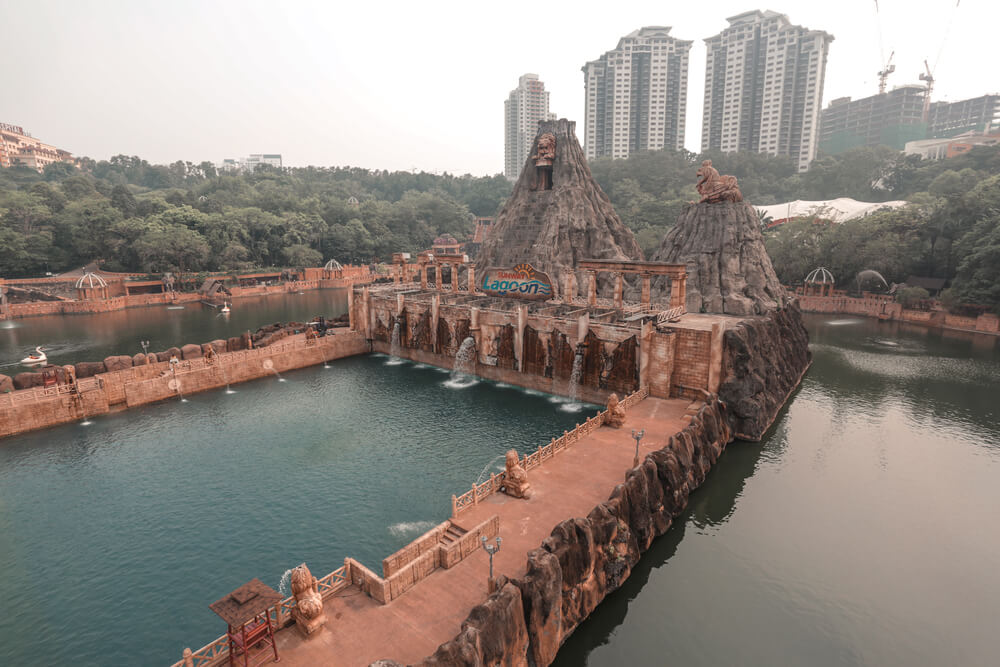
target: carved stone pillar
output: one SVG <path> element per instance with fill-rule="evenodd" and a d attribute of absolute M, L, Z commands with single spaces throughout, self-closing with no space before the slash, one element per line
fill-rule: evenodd
<path fill-rule="evenodd" d="M 420 275 L 420 279 L 421 289 L 427 289 L 428 284 L 427 279 L 427 264 L 420 264 L 419 267 Z"/>
<path fill-rule="evenodd" d="M 588 304 L 591 306 L 596 306 L 597 302 L 596 272 L 597 271 L 588 271 Z"/>
<path fill-rule="evenodd" d="M 650 305 L 651 295 L 650 297 L 651 289 L 651 275 L 647 273 L 642 275 L 642 282 L 641 303 L 644 307 Z"/>
<path fill-rule="evenodd" d="M 451 264 L 451 273 L 452 291 L 456 293 L 459 291 L 459 271 L 458 273 L 459 265 L 457 264 Z"/>
<path fill-rule="evenodd" d="M 620 272 L 616 272 L 615 275 L 614 302 L 614 307 L 620 310 L 623 306 L 623 274 Z"/>
<path fill-rule="evenodd" d="M 440 275 L 441 275 L 439 266 L 436 262 L 431 265 L 432 269 L 433 280 L 436 290 L 441 290 Z"/>
<path fill-rule="evenodd" d="M 468 274 L 468 290 L 469 294 L 473 294 L 476 290 L 475 275 L 475 266 L 471 264 L 467 266 Z"/>

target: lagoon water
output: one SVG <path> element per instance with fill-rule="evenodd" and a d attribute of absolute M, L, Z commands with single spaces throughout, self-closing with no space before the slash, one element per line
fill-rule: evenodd
<path fill-rule="evenodd" d="M 557 666 L 680 665 L 997 665 L 1000 598 L 1000 342 L 996 337 L 933 330 L 866 319 L 807 315 L 815 362 L 783 416 L 761 444 L 733 442 L 670 531 L 656 542 L 625 583 L 563 644 Z"/>
<path fill-rule="evenodd" d="M 305 560 L 317 575 L 334 570 L 348 554 L 379 571 L 381 559 L 448 515 L 450 494 L 466 489 L 492 459 L 509 447 L 532 448 L 594 412 L 567 413 L 547 397 L 484 381 L 464 389 L 449 389 L 447 372 L 370 355 L 289 373 L 287 382 L 266 379 L 235 386 L 236 393 L 210 392 L 93 420 L 0 440 L 0 600 L 0 664 L 170 664 L 186 645 L 196 649 L 225 630 L 206 605 L 254 576 L 277 588 L 283 571 Z M 1000 541 L 995 517 L 1000 498 L 1000 352 L 996 338 L 926 330 L 855 318 L 808 316 L 815 362 L 791 404 L 763 443 L 732 443 L 672 530 L 655 542 L 628 580 L 566 641 L 558 665 L 995 664 L 1000 597 Z M 339 314 L 324 300 L 311 311 L 280 313 L 287 300 L 246 310 L 260 319 L 240 323 L 240 331 L 282 319 Z M 179 330 L 155 321 L 147 337 L 162 329 L 161 346 L 222 336 L 204 325 L 204 312 Z M 111 331 L 103 353 L 91 342 L 92 359 L 118 351 Z M 136 338 L 134 327 L 118 343 Z"/>

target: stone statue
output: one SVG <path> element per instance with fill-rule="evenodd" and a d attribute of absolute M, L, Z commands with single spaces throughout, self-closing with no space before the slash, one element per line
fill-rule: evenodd
<path fill-rule="evenodd" d="M 518 454 L 515 450 L 511 449 L 506 454 L 506 467 L 504 485 L 506 494 L 516 498 L 529 499 L 532 494 L 525 469 L 521 466 Z"/>
<path fill-rule="evenodd" d="M 614 428 L 620 428 L 624 423 L 626 419 L 626 413 L 624 407 L 620 403 L 616 393 L 611 393 L 608 398 L 606 410 L 607 414 L 603 423 L 607 426 Z"/>
<path fill-rule="evenodd" d="M 742 195 L 737 183 L 736 177 L 729 175 L 720 176 L 719 172 L 713 167 L 711 160 L 705 160 L 697 171 L 698 180 L 696 186 L 698 193 L 702 195 L 699 203 L 736 202 L 743 201 Z"/>
<path fill-rule="evenodd" d="M 175 279 L 174 275 L 170 272 L 165 272 L 162 277 L 162 283 L 164 292 L 170 293 L 175 292 Z"/>
<path fill-rule="evenodd" d="M 531 190 L 552 190 L 552 170 L 556 152 L 556 139 L 554 134 L 547 132 L 538 137 L 537 148 L 537 154 L 530 156 L 535 162 L 536 171 Z"/>
<path fill-rule="evenodd" d="M 318 589 L 318 581 L 311 573 L 307 566 L 303 563 L 291 571 L 291 589 L 296 603 L 292 611 L 292 617 L 303 636 L 308 636 L 323 626 L 326 620 L 324 613 L 323 601 Z"/>

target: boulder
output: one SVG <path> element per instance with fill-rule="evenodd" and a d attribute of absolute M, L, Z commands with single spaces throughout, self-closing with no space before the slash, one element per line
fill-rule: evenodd
<path fill-rule="evenodd" d="M 181 349 L 182 358 L 185 360 L 189 360 L 203 357 L 202 356 L 202 349 L 200 345 L 194 344 L 186 344 Z"/>
<path fill-rule="evenodd" d="M 43 386 L 43 377 L 41 373 L 33 372 L 23 372 L 14 376 L 13 381 L 14 387 L 18 390 L 29 389 L 35 387 Z"/>
<path fill-rule="evenodd" d="M 209 344 L 213 349 L 217 353 L 222 353 L 227 351 L 227 341 L 222 339 L 217 339 L 210 342 Z"/>
<path fill-rule="evenodd" d="M 108 372 L 112 372 L 121 370 L 125 370 L 133 366 L 133 362 L 132 357 L 125 355 L 108 356 L 104 361 L 104 365 Z"/>
<path fill-rule="evenodd" d="M 13 379 L 8 376 L 0 374 L 0 393 L 7 393 L 15 390 Z"/>
<path fill-rule="evenodd" d="M 486 268 L 511 268 L 522 262 L 529 262 L 536 270 L 547 273 L 556 289 L 564 274 L 574 271 L 576 264 L 583 259 L 641 260 L 642 253 L 632 233 L 621 221 L 608 198 L 594 179 L 582 149 L 575 135 L 575 123 L 564 119 L 540 122 L 531 154 L 537 154 L 539 138 L 545 134 L 555 135 L 555 154 L 551 167 L 551 190 L 541 189 L 538 180 L 538 170 L 533 160 L 529 158 L 509 198 L 501 210 L 477 257 L 477 276 L 484 277 Z M 603 294 L 613 289 L 610 274 L 600 274 L 599 286 Z M 586 275 L 581 271 L 577 276 L 578 285 L 586 285 Z"/>
<path fill-rule="evenodd" d="M 176 357 L 181 360 L 182 354 L 180 349 L 176 347 L 172 347 L 162 352 L 156 353 L 157 359 L 161 362 L 165 362 L 169 361 L 172 357 Z"/>
<path fill-rule="evenodd" d="M 745 316 L 765 314 L 787 305 L 788 298 L 775 273 L 765 247 L 756 212 L 750 204 L 743 202 L 720 202 L 688 205 L 678 218 L 676 225 L 669 230 L 653 257 L 653 261 L 687 265 L 688 272 L 686 287 L 686 306 L 688 312 L 697 313 L 703 312 Z M 658 277 L 652 284 L 652 295 L 661 297 L 669 291 L 669 281 Z"/>
<path fill-rule="evenodd" d="M 74 365 L 76 376 L 79 379 L 91 377 L 97 374 L 106 372 L 106 368 L 103 362 L 81 362 Z"/>
<path fill-rule="evenodd" d="M 137 366 L 146 365 L 149 363 L 147 355 L 143 353 L 138 353 L 132 358 L 133 366 Z"/>
<path fill-rule="evenodd" d="M 227 340 L 227 351 L 232 352 L 239 351 L 245 349 L 245 346 L 243 342 L 243 337 L 232 337 Z"/>

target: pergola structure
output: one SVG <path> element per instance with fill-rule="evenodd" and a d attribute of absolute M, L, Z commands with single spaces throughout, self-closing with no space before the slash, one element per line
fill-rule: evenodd
<path fill-rule="evenodd" d="M 642 306 L 649 306 L 651 299 L 651 280 L 653 276 L 667 276 L 670 280 L 670 306 L 684 308 L 686 301 L 686 288 L 687 268 L 685 264 L 672 264 L 657 262 L 630 260 L 608 260 L 593 259 L 579 261 L 577 268 L 588 272 L 588 304 L 592 306 L 597 305 L 597 273 L 602 272 L 612 272 L 615 277 L 614 306 L 620 310 L 623 306 L 624 274 L 638 274 L 642 279 L 641 302 Z"/>
<path fill-rule="evenodd" d="M 421 289 L 428 289 L 427 269 L 433 270 L 433 281 L 436 289 L 441 290 L 445 289 L 440 280 L 442 275 L 441 268 L 445 266 L 449 267 L 451 278 L 451 291 L 459 292 L 459 267 L 466 266 L 468 273 L 468 288 L 470 292 L 475 290 L 475 269 L 466 254 L 438 254 L 428 251 L 423 251 L 416 257 Z M 393 263 L 396 267 L 394 279 L 397 284 L 410 282 L 410 274 L 409 253 L 393 253 Z"/>

